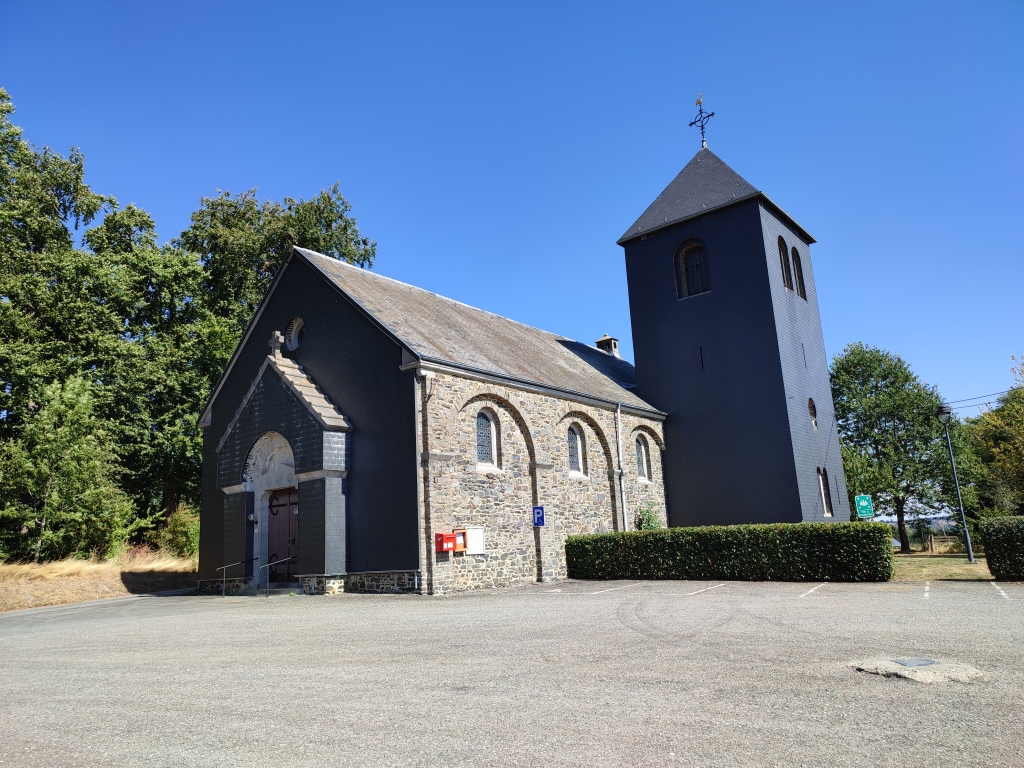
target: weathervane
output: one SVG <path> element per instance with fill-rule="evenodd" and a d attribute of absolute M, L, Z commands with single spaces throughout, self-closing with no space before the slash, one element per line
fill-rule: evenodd
<path fill-rule="evenodd" d="M 694 121 L 689 123 L 689 127 L 699 125 L 701 131 L 702 141 L 702 149 L 707 147 L 705 136 L 705 127 L 710 118 L 714 116 L 714 112 L 707 113 L 703 109 L 702 104 L 703 98 L 700 92 L 696 101 L 699 111 Z"/>

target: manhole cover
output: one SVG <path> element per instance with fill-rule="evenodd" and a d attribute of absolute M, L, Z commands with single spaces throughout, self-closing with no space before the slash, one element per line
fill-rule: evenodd
<path fill-rule="evenodd" d="M 919 667 L 939 664 L 939 662 L 935 660 L 922 658 L 911 658 L 909 659 L 893 659 L 894 662 L 905 667 Z"/>

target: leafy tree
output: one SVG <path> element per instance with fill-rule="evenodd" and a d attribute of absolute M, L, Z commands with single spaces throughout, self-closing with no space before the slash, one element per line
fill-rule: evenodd
<path fill-rule="evenodd" d="M 356 222 L 349 214 L 351 207 L 335 185 L 308 201 L 286 198 L 280 203 L 273 201 L 257 202 L 255 189 L 236 195 L 224 191 L 218 197 L 202 198 L 200 209 L 192 214 L 190 227 L 182 232 L 174 245 L 199 256 L 206 276 L 202 287 L 203 302 L 215 315 L 232 320 L 239 336 L 252 317 L 276 272 L 293 246 L 305 247 L 352 264 L 371 267 L 376 254 L 376 243 L 360 235 Z"/>
<path fill-rule="evenodd" d="M 112 442 L 95 413 L 91 387 L 82 377 L 74 377 L 65 384 L 53 383 L 45 389 L 41 406 L 26 419 L 20 441 L 8 440 L 0 446 L 0 553 L 5 557 L 47 559 L 89 555 L 106 556 L 113 554 L 143 522 L 134 518 L 134 509 L 129 498 L 117 485 L 119 464 Z"/>
<path fill-rule="evenodd" d="M 1015 386 L 998 399 L 997 407 L 988 409 L 976 418 L 967 420 L 972 440 L 985 469 L 981 492 L 983 505 L 994 514 L 1024 514 L 1024 360 L 1014 359 L 1015 364 L 1011 369 L 1015 377 Z"/>
<path fill-rule="evenodd" d="M 76 148 L 65 158 L 47 148 L 37 150 L 23 140 L 21 130 L 9 121 L 14 108 L 7 92 L 0 88 L 0 439 L 12 437 L 24 418 L 26 406 L 41 399 L 43 387 L 71 369 L 87 367 L 96 359 L 110 356 L 108 334 L 117 321 L 99 299 L 115 287 L 103 271 L 97 271 L 73 255 L 73 228 L 91 221 L 111 200 L 93 193 L 84 182 L 84 159 Z M 69 347 L 72 336 L 79 340 Z"/>
<path fill-rule="evenodd" d="M 87 381 L 94 432 L 117 447 L 119 463 L 111 469 L 110 480 L 133 500 L 138 520 L 147 521 L 158 511 L 167 516 L 183 502 L 198 502 L 202 438 L 195 419 L 275 273 L 293 244 L 364 266 L 372 266 L 376 244 L 361 236 L 337 184 L 309 200 L 257 201 L 254 190 L 237 196 L 226 193 L 202 200 L 189 228 L 169 244 L 159 246 L 153 217 L 132 204 L 122 208 L 114 198 L 93 193 L 84 181 L 84 156 L 73 147 L 68 156 L 29 145 L 10 118 L 14 110 L 7 92 L 0 90 L 0 439 L 9 460 L 24 468 L 24 457 L 33 455 L 28 424 L 36 422 L 41 404 L 52 400 L 54 382 Z M 41 555 L 64 550 L 64 545 L 48 547 L 46 537 L 40 544 Z M 91 225 L 77 249 L 73 230 Z M 26 502 L 9 499 L 8 509 L 25 509 Z M 6 552 L 26 552 L 19 544 Z M 22 527 L 33 530 L 30 519 Z"/>
<path fill-rule="evenodd" d="M 110 264 L 124 291 L 124 302 L 117 307 L 121 338 L 130 346 L 130 353 L 117 360 L 111 358 L 102 393 L 103 409 L 118 437 L 126 470 L 124 487 L 134 498 L 141 509 L 162 509 L 169 515 L 182 499 L 197 499 L 202 438 L 196 423 L 197 413 L 231 348 L 230 324 L 212 315 L 195 297 L 200 294 L 204 273 L 194 256 L 173 247 L 157 247 L 153 221 L 146 212 L 130 206 L 108 213 L 100 225 L 87 231 L 83 239 L 100 263 Z"/>
<path fill-rule="evenodd" d="M 872 494 L 879 508 L 896 514 L 901 551 L 910 552 L 906 517 L 956 507 L 956 497 L 942 427 L 934 415 L 942 400 L 936 388 L 922 383 L 900 356 L 856 342 L 848 346 L 833 359 L 831 370 L 832 391 L 850 498 L 858 494 Z M 973 484 L 979 473 L 979 465 L 968 444 L 962 424 L 955 420 L 949 424 L 966 506 L 975 505 L 977 500 Z"/>

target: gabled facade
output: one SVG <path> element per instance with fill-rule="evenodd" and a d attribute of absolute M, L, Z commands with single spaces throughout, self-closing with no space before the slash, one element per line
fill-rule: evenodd
<path fill-rule="evenodd" d="M 663 414 L 633 394 L 634 370 L 604 339 L 601 350 L 524 325 L 308 251 L 295 249 L 281 269 L 203 412 L 204 452 L 199 579 L 205 589 L 239 591 L 271 582 L 298 583 L 307 593 L 344 590 L 441 592 L 565 577 L 564 540 L 570 534 L 624 529 L 641 507 L 666 520 L 661 471 Z M 435 536 L 468 530 L 473 546 L 464 551 L 436 551 Z M 544 526 L 534 526 L 533 507 L 544 507 Z"/>
<path fill-rule="evenodd" d="M 685 525 L 849 520 L 849 513 L 810 252 L 814 239 L 782 210 L 704 147 L 619 240 L 625 251 L 637 380 L 636 394 L 666 413 L 664 472 L 670 524 Z"/>

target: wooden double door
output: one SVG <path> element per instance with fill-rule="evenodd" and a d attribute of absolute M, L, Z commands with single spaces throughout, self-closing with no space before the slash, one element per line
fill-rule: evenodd
<path fill-rule="evenodd" d="M 284 488 L 271 491 L 269 499 L 268 532 L 268 564 L 291 558 L 270 567 L 269 582 L 291 582 L 297 580 L 298 552 L 298 490 L 294 488 Z"/>

